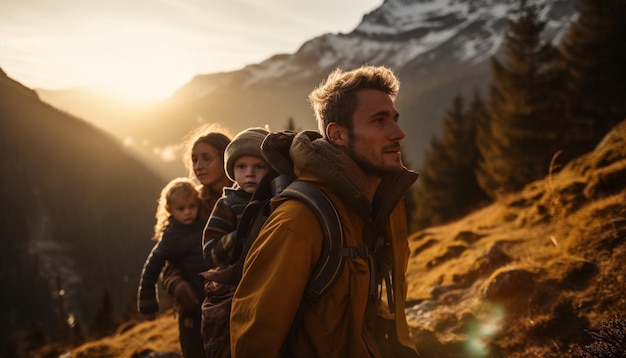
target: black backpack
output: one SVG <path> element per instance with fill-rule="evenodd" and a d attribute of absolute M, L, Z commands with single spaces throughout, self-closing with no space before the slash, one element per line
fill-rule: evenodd
<path fill-rule="evenodd" d="M 323 247 L 319 259 L 314 268 L 288 336 L 286 342 L 299 325 L 303 315 L 311 304 L 329 288 L 333 285 L 342 272 L 347 257 L 344 239 L 341 221 L 332 203 L 317 187 L 308 182 L 296 180 L 287 175 L 274 175 L 266 176 L 259 186 L 243 213 L 238 226 L 237 239 L 245 243 L 238 259 L 235 276 L 240 280 L 244 261 L 249 250 L 265 222 L 271 213 L 270 202 L 271 198 L 289 198 L 299 200 L 308 206 L 317 217 L 322 229 L 323 237 Z"/>
<path fill-rule="evenodd" d="M 274 198 L 286 198 L 299 200 L 309 207 L 317 217 L 323 233 L 323 245 L 320 257 L 311 274 L 298 310 L 282 346 L 281 353 L 282 357 L 288 357 L 287 345 L 298 328 L 307 309 L 336 282 L 342 272 L 347 259 L 363 258 L 367 260 L 371 269 L 375 271 L 380 257 L 375 254 L 383 243 L 383 237 L 378 238 L 371 249 L 366 245 L 355 247 L 346 247 L 342 226 L 338 213 L 327 196 L 311 183 L 297 180 L 293 171 L 293 164 L 289 155 L 289 150 L 296 133 L 289 131 L 270 133 L 265 139 L 261 147 L 263 156 L 272 167 L 272 172 L 263 178 L 245 209 L 239 222 L 235 240 L 244 244 L 239 246 L 240 252 L 235 252 L 236 262 L 232 264 L 232 283 L 235 287 L 241 279 L 244 262 L 250 248 L 271 213 L 270 201 Z M 388 306 L 392 313 L 395 307 L 390 272 L 382 272 L 386 283 Z M 371 273 L 369 292 L 371 296 L 376 294 L 375 275 Z M 305 132 L 309 139 L 314 140 L 321 136 L 316 132 Z M 389 321 L 390 344 L 395 334 L 392 321 Z M 400 351 L 408 349 L 398 344 Z M 410 357 L 415 355 L 412 349 Z"/>
<path fill-rule="evenodd" d="M 263 156 L 273 169 L 259 184 L 250 201 L 244 210 L 237 229 L 237 242 L 243 242 L 242 252 L 238 254 L 239 259 L 236 264 L 240 267 L 235 277 L 241 278 L 241 270 L 248 251 L 271 212 L 270 201 L 274 198 L 289 198 L 299 200 L 305 204 L 314 212 L 321 226 L 323 234 L 323 246 L 320 258 L 313 271 L 304 296 L 300 311 L 304 311 L 320 295 L 335 282 L 342 270 L 347 256 L 344 249 L 345 244 L 342 227 L 339 216 L 330 200 L 313 184 L 296 179 L 288 152 L 295 133 L 290 131 L 269 134 L 261 145 Z"/>
<path fill-rule="evenodd" d="M 338 213 L 326 195 L 319 190 L 316 186 L 308 182 L 297 180 L 293 172 L 291 161 L 287 154 L 295 132 L 277 132 L 269 135 L 263 143 L 262 150 L 267 162 L 272 166 L 273 170 L 262 179 L 249 202 L 243 212 L 238 224 L 236 235 L 236 242 L 243 243 L 233 255 L 238 259 L 223 272 L 227 278 L 232 288 L 230 295 L 231 301 L 234 289 L 241 279 L 244 262 L 250 248 L 271 213 L 270 201 L 274 198 L 287 198 L 299 200 L 308 206 L 317 217 L 322 229 L 323 237 L 323 245 L 320 257 L 313 270 L 298 310 L 284 343 L 289 341 L 299 325 L 306 310 L 312 304 L 333 285 L 341 274 L 347 258 L 369 257 L 368 247 L 352 248 L 345 247 L 345 243 L 342 226 Z M 281 142 L 280 151 L 276 151 L 276 145 L 270 148 L 270 144 L 276 141 Z M 285 344 L 283 344 L 283 355 L 285 355 Z"/>

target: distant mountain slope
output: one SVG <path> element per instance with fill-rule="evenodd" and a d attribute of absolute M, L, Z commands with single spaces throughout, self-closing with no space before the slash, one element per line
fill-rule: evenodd
<path fill-rule="evenodd" d="M 150 240 L 156 200 L 164 182 L 143 164 L 129 155 L 114 137 L 85 122 L 41 102 L 35 92 L 10 79 L 0 70 L 0 195 L 0 280 L 3 286 L 0 305 L 0 345 L 11 330 L 25 327 L 30 319 L 35 318 L 45 324 L 48 332 L 58 334 L 63 326 L 63 311 L 72 315 L 85 327 L 90 324 L 105 289 L 109 289 L 118 313 L 134 292 L 143 262 L 152 244 Z"/>
<path fill-rule="evenodd" d="M 397 105 L 401 113 L 400 122 L 407 135 L 405 155 L 415 168 L 421 161 L 424 151 L 433 135 L 439 133 L 444 114 L 449 107 L 454 95 L 460 93 L 470 98 L 476 89 L 483 90 L 489 82 L 490 76 L 487 59 L 498 51 L 506 26 L 506 22 L 519 6 L 519 0 L 386 0 L 379 8 L 366 15 L 354 31 L 347 34 L 325 34 L 305 42 L 296 53 L 275 55 L 264 61 L 233 72 L 199 75 L 178 90 L 170 99 L 153 105 L 149 112 L 128 114 L 125 119 L 129 124 L 115 134 L 123 138 L 129 136 L 140 143 L 146 140 L 154 146 L 161 147 L 178 142 L 183 135 L 203 121 L 218 122 L 228 127 L 233 134 L 247 127 L 269 124 L 270 129 L 280 130 L 284 128 L 289 118 L 293 118 L 297 127 L 304 129 L 317 128 L 306 96 L 334 67 L 349 69 L 365 64 L 388 66 L 398 73 L 402 83 Z M 563 32 L 574 15 L 574 0 L 537 0 L 541 16 L 548 21 L 547 36 L 557 37 Z M 83 99 L 82 105 L 76 101 L 66 107 L 70 111 L 81 108 L 80 115 L 98 124 L 108 120 L 95 111 L 89 111 Z M 53 104 L 62 104 L 61 100 L 47 96 L 43 98 Z"/>
<path fill-rule="evenodd" d="M 407 315 L 413 336 L 422 358 L 525 358 L 530 357 L 553 358 L 579 358 L 578 347 L 589 345 L 595 339 L 589 331 L 616 317 L 626 318 L 626 302 L 624 298 L 626 243 L 626 121 L 615 128 L 594 151 L 569 163 L 558 173 L 530 184 L 518 194 L 511 195 L 456 222 L 415 233 L 408 239 L 411 250 L 407 273 L 408 287 Z M 130 358 L 145 350 L 175 350 L 175 331 L 165 329 L 176 325 L 170 316 L 164 315 L 156 322 L 143 322 L 125 332 L 78 347 L 71 352 L 73 357 L 103 358 L 113 356 Z M 626 332 L 618 330 L 605 338 L 616 344 L 623 344 Z M 157 346 L 154 342 L 170 342 L 166 345 Z"/>

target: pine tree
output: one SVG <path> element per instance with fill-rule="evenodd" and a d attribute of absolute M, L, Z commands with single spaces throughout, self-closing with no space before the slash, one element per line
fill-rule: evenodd
<path fill-rule="evenodd" d="M 607 132 L 626 117 L 626 23 L 623 18 L 626 13 L 626 0 L 578 0 L 577 5 L 579 17 L 573 21 L 561 43 L 560 49 L 568 72 L 567 92 L 569 100 L 568 115 L 570 123 L 569 134 L 571 156 L 588 152 L 600 141 Z"/>
<path fill-rule="evenodd" d="M 468 165 L 468 169 L 473 175 L 473 179 L 469 185 L 473 193 L 471 202 L 473 207 L 482 206 L 492 201 L 491 198 L 483 188 L 481 184 L 479 173 L 480 164 L 483 160 L 480 149 L 480 143 L 482 138 L 491 138 L 485 135 L 485 131 L 490 123 L 490 118 L 486 105 L 478 91 L 476 91 L 473 99 L 465 115 L 466 122 L 471 125 L 472 129 L 471 137 L 471 142 L 467 144 L 466 153 L 472 157 L 471 161 Z"/>
<path fill-rule="evenodd" d="M 453 100 L 452 107 L 447 113 L 444 121 L 442 139 L 433 138 L 425 154 L 424 163 L 416 193 L 417 209 L 415 216 L 415 221 L 420 228 L 443 223 L 459 218 L 467 214 L 487 199 L 486 195 L 479 187 L 475 177 L 474 168 L 476 164 L 477 154 L 475 143 L 476 139 L 476 122 L 477 116 L 464 112 L 462 96 L 457 95 Z"/>
<path fill-rule="evenodd" d="M 120 322 L 119 321 L 116 316 L 112 299 L 108 288 L 104 288 L 102 297 L 99 308 L 97 310 L 94 318 L 90 327 L 90 335 L 94 337 L 102 337 L 114 332 Z"/>
<path fill-rule="evenodd" d="M 499 184 L 495 180 L 489 171 L 489 167 L 494 159 L 489 156 L 499 149 L 493 140 L 493 135 L 491 131 L 491 119 L 489 111 L 486 105 L 477 93 L 475 99 L 471 106 L 470 114 L 476 124 L 476 165 L 474 169 L 476 180 L 479 186 L 486 194 L 490 199 L 495 197 L 494 193 L 486 191 L 489 188 L 497 188 Z M 494 156 L 494 158 L 499 158 L 499 156 Z"/>
<path fill-rule="evenodd" d="M 129 289 L 122 312 L 121 316 L 122 322 L 126 322 L 134 320 L 141 320 L 141 315 L 137 309 L 137 296 L 136 289 L 133 287 Z"/>
<path fill-rule="evenodd" d="M 422 168 L 420 170 L 420 175 L 415 194 L 417 207 L 414 217 L 414 221 L 418 229 L 422 229 L 431 226 L 443 224 L 444 220 L 441 216 L 442 205 L 445 200 L 439 197 L 440 192 L 438 189 L 441 184 L 438 180 L 440 173 L 436 166 L 440 163 L 445 163 L 446 159 L 444 156 L 445 151 L 442 141 L 437 138 L 432 138 L 430 144 L 429 148 L 425 150 Z"/>
<path fill-rule="evenodd" d="M 47 341 L 43 325 L 39 320 L 33 317 L 30 321 L 26 333 L 26 345 L 28 351 L 32 351 L 40 348 L 45 345 Z"/>
<path fill-rule="evenodd" d="M 517 191 L 527 184 L 546 175 L 551 158 L 559 150 L 563 129 L 562 100 L 559 87 L 562 74 L 558 66 L 558 52 L 550 42 L 542 40 L 542 32 L 546 24 L 538 19 L 536 8 L 522 0 L 519 17 L 510 23 L 503 44 L 503 60 L 493 57 L 491 64 L 493 81 L 490 90 L 488 123 L 484 123 L 481 134 L 480 153 L 481 160 L 477 172 L 482 189 L 493 199 L 501 193 Z"/>

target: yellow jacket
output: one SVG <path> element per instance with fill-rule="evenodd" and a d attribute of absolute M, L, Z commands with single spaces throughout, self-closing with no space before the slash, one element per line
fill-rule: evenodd
<path fill-rule="evenodd" d="M 419 357 L 410 338 L 404 310 L 406 291 L 405 273 L 409 256 L 405 207 L 401 199 L 418 175 L 406 170 L 392 177 L 384 178 L 376 194 L 376 213 L 372 215 L 369 202 L 358 188 L 363 175 L 357 165 L 344 154 L 324 140 L 311 140 L 310 135 L 301 132 L 294 140 L 290 152 L 298 179 L 313 182 L 330 198 L 339 214 L 347 247 L 361 247 L 368 238 L 384 235 L 387 243 L 383 250 L 390 263 L 387 267 L 392 273 L 395 319 L 387 305 L 386 299 L 370 295 L 370 266 L 366 258 L 348 259 L 337 282 L 307 310 L 293 338 L 287 344 L 289 353 L 295 357 Z M 231 349 L 233 357 L 279 357 L 281 348 L 295 316 L 311 272 L 318 260 L 322 249 L 322 233 L 318 220 L 310 209 L 297 200 L 286 200 L 275 209 L 252 246 L 245 262 L 243 277 L 234 296 L 231 315 Z M 382 269 L 377 269 L 376 281 L 381 291 Z M 379 338 L 385 335 L 398 337 L 389 341 Z M 395 325 L 391 334 L 382 330 Z"/>

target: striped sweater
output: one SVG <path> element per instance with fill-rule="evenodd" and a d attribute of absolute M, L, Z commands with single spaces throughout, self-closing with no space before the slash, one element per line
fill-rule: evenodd
<path fill-rule="evenodd" d="M 203 252 L 204 258 L 211 268 L 217 268 L 226 266 L 236 261 L 241 253 L 243 245 L 241 242 L 236 242 L 236 232 L 238 224 L 242 214 L 252 195 L 239 188 L 236 185 L 232 188 L 224 188 L 223 196 L 219 198 L 214 207 L 204 229 L 203 238 Z"/>

